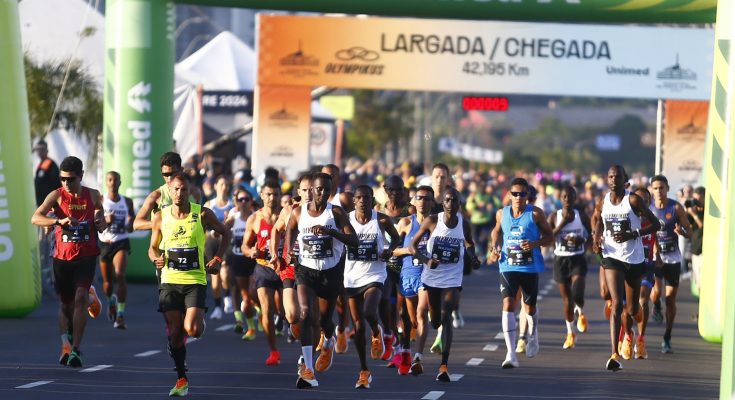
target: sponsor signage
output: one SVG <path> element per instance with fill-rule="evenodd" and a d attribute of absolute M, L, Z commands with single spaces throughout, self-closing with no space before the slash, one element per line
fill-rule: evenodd
<path fill-rule="evenodd" d="M 204 91 L 202 95 L 202 106 L 205 113 L 246 113 L 252 115 L 253 109 L 253 91 Z"/>
<path fill-rule="evenodd" d="M 503 152 L 498 150 L 494 150 L 459 142 L 456 139 L 443 137 L 439 139 L 438 146 L 438 150 L 444 153 L 448 153 L 455 157 L 467 160 L 493 164 L 500 164 L 503 160 Z"/>
<path fill-rule="evenodd" d="M 709 102 L 690 101 L 665 101 L 665 107 L 663 137 L 662 171 L 669 181 L 670 194 L 686 185 L 698 186 L 702 180 L 702 176 L 708 112 L 709 108 Z"/>
<path fill-rule="evenodd" d="M 659 99 L 664 98 L 699 100 L 709 99 L 714 32 L 708 28 L 689 28 L 505 22 L 304 16 L 259 15 L 262 33 L 259 43 L 258 84 L 263 85 L 325 86 L 351 88 L 482 92 Z"/>

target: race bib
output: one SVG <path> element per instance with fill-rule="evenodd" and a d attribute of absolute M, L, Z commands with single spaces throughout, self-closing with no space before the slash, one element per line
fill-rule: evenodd
<path fill-rule="evenodd" d="M 200 268 L 198 250 L 197 248 L 172 248 L 167 251 L 168 264 L 167 264 L 168 268 L 180 271 L 186 271 L 198 269 Z"/>
<path fill-rule="evenodd" d="M 70 225 L 66 225 L 62 226 L 62 243 L 81 243 L 88 242 L 91 237 L 90 225 L 89 225 L 88 221 L 81 221 L 78 225 L 74 226 Z"/>
<path fill-rule="evenodd" d="M 241 256 L 243 255 L 242 250 L 243 237 L 242 236 L 240 237 L 233 237 L 232 242 L 232 254 L 236 255 Z"/>
<path fill-rule="evenodd" d="M 631 231 L 630 220 L 627 218 L 606 218 L 604 222 L 606 236 L 611 237 L 617 233 Z"/>
<path fill-rule="evenodd" d="M 561 238 L 560 245 L 560 250 L 566 252 L 574 253 L 579 252 L 583 249 L 583 244 L 578 244 L 577 240 L 579 236 L 575 232 L 570 232 Z"/>
<path fill-rule="evenodd" d="M 355 261 L 378 261 L 378 253 L 377 242 L 374 240 L 360 240 L 358 247 L 348 247 L 348 260 Z"/>
<path fill-rule="evenodd" d="M 116 218 L 118 217 L 114 218 L 109 228 L 110 233 L 115 234 L 124 233 L 127 231 L 126 222 L 125 218 Z"/>
<path fill-rule="evenodd" d="M 508 265 L 519 266 L 530 265 L 534 263 L 533 250 L 524 251 L 521 247 L 521 240 L 509 240 L 507 246 L 508 256 L 507 261 Z"/>
<path fill-rule="evenodd" d="M 417 249 L 420 254 L 427 254 L 427 244 L 428 236 L 425 235 L 419 242 L 417 246 Z M 422 264 L 418 258 L 414 257 L 412 258 L 413 266 L 414 266 L 418 267 L 423 265 Z"/>
<path fill-rule="evenodd" d="M 441 263 L 447 263 L 454 264 L 459 262 L 460 256 L 460 246 L 458 243 L 454 243 L 447 240 L 445 238 L 437 237 L 434 242 L 432 250 L 431 258 L 440 262 Z"/>
<path fill-rule="evenodd" d="M 662 253 L 668 253 L 675 252 L 677 247 L 677 239 L 674 235 L 670 235 L 668 231 L 657 231 L 656 234 L 660 249 Z"/>
<path fill-rule="evenodd" d="M 303 249 L 300 249 L 303 257 L 310 259 L 323 259 L 333 257 L 333 241 L 331 236 L 307 236 L 303 238 Z"/>

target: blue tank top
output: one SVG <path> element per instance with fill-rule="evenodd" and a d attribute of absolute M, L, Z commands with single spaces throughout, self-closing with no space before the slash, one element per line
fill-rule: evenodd
<path fill-rule="evenodd" d="M 672 200 L 668 199 L 664 208 L 658 208 L 653 203 L 651 209 L 660 222 L 661 226 L 660 230 L 656 232 L 656 236 L 661 254 L 662 260 L 666 263 L 677 263 L 681 261 L 680 252 L 678 242 L 678 236 L 674 230 L 677 222 L 676 211 L 676 202 Z"/>
<path fill-rule="evenodd" d="M 522 240 L 535 241 L 540 238 L 540 232 L 537 225 L 533 220 L 533 205 L 527 205 L 525 210 L 519 218 L 513 218 L 511 210 L 511 206 L 504 207 L 501 225 L 503 233 L 503 242 L 502 253 L 499 262 L 500 272 L 513 272 L 536 273 L 543 272 L 544 268 L 544 263 L 540 248 L 537 247 L 530 251 L 523 251 L 520 246 Z"/>
<path fill-rule="evenodd" d="M 412 276 L 420 276 L 424 265 L 415 257 L 409 255 L 403 257 L 403 267 L 401 271 L 401 276 L 411 275 Z M 405 237 L 403 243 L 403 247 L 409 247 L 412 240 L 420 228 L 420 223 L 416 220 L 416 215 L 411 215 L 411 228 L 409 232 Z M 418 243 L 418 250 L 423 254 L 428 256 L 426 248 L 429 236 L 428 231 Z"/>
<path fill-rule="evenodd" d="M 223 207 L 219 207 L 217 206 L 215 201 L 211 202 L 213 203 L 211 207 L 210 208 L 220 222 L 224 222 L 226 213 L 234 207 L 231 200 L 228 200 L 227 204 Z"/>

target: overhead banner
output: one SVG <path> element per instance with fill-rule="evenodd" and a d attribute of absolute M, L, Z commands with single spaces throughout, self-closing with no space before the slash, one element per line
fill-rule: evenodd
<path fill-rule="evenodd" d="M 253 91 L 210 91 L 204 90 L 202 97 L 202 107 L 204 112 L 209 113 L 221 113 L 225 114 L 240 113 L 246 113 L 252 116 L 253 108 Z"/>
<path fill-rule="evenodd" d="M 206 5 L 276 10 L 397 16 L 428 17 L 448 19 L 483 19 L 525 21 L 609 22 L 688 23 L 711 23 L 715 21 L 717 0 L 509 0 L 350 0 L 209 0 Z M 201 4 L 202 0 L 178 0 L 179 3 Z"/>
<path fill-rule="evenodd" d="M 304 16 L 260 15 L 258 79 L 261 85 L 323 86 L 349 88 L 509 93 L 522 94 L 664 99 L 709 100 L 714 32 L 708 28 L 686 28 L 505 22 Z"/>
<path fill-rule="evenodd" d="M 294 180 L 298 177 L 298 173 L 307 169 L 309 165 L 311 88 L 305 87 L 268 86 L 257 86 L 255 93 L 255 114 L 252 156 L 252 168 L 257 177 L 268 167 L 273 167 L 285 173 L 289 180 Z"/>
<path fill-rule="evenodd" d="M 663 132 L 663 153 L 662 162 L 663 174 L 667 177 L 672 193 L 686 185 L 699 186 L 702 181 L 702 174 L 709 102 L 701 101 L 666 101 Z"/>

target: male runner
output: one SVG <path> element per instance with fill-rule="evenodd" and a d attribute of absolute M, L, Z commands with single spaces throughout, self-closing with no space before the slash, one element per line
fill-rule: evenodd
<path fill-rule="evenodd" d="M 169 392 L 169 396 L 186 396 L 188 392 L 188 379 L 186 375 L 186 349 L 184 345 L 185 335 L 196 338 L 202 337 L 205 329 L 206 273 L 218 274 L 221 258 L 231 240 L 231 233 L 210 209 L 189 201 L 189 184 L 187 175 L 180 172 L 173 175 L 169 186 L 173 204 L 164 208 L 154 216 L 151 239 L 148 254 L 151 261 L 161 272 L 161 283 L 159 293 L 160 310 L 164 313 L 169 334 L 168 348 L 176 366 L 178 378 L 175 385 Z M 220 243 L 214 256 L 205 266 L 204 259 L 205 235 L 205 226 L 215 230 L 220 236 Z"/>
<path fill-rule="evenodd" d="M 108 319 L 114 322 L 113 327 L 119 329 L 127 329 L 124 317 L 127 288 L 125 275 L 130 251 L 130 243 L 127 235 L 133 231 L 134 211 L 132 200 L 119 194 L 121 179 L 119 173 L 110 170 L 106 175 L 107 194 L 102 201 L 107 229 L 100 234 L 100 269 L 103 280 L 103 288 L 108 304 Z M 118 285 L 117 293 L 113 295 L 113 276 Z"/>
<path fill-rule="evenodd" d="M 246 189 L 238 186 L 233 195 L 233 201 L 236 207 L 229 211 L 224 225 L 232 231 L 232 248 L 227 254 L 227 263 L 231 268 L 236 288 L 235 295 L 240 294 L 240 302 L 234 301 L 239 306 L 234 312 L 235 322 L 234 333 L 243 334 L 243 313 L 246 317 L 247 329 L 242 336 L 242 340 L 254 340 L 256 333 L 255 310 L 250 297 L 250 279 L 253 274 L 256 263 L 254 259 L 244 256 L 242 249 L 242 244 L 246 229 L 246 223 L 252 212 L 252 197 Z"/>
<path fill-rule="evenodd" d="M 656 235 L 653 234 L 641 235 L 644 252 L 645 265 L 643 278 L 642 278 L 640 294 L 639 298 L 640 310 L 636 317 L 638 328 L 638 337 L 635 343 L 634 355 L 636 359 L 647 359 L 647 352 L 645 344 L 645 335 L 650 313 L 650 297 L 651 291 L 655 284 L 655 274 L 656 264 L 660 259 L 656 242 Z M 645 187 L 640 187 L 635 190 L 635 194 L 641 197 L 644 205 L 650 205 L 650 192 Z M 645 219 L 641 219 L 641 225 L 642 229 L 646 229 L 651 222 Z M 632 337 L 632 332 L 625 333 Z M 620 354 L 624 357 L 627 354 Z"/>
<path fill-rule="evenodd" d="M 211 276 L 211 285 L 214 303 L 214 307 L 209 316 L 210 319 L 220 320 L 224 314 L 229 314 L 234 312 L 232 298 L 230 293 L 229 276 L 229 268 L 225 261 L 221 266 L 219 274 Z M 226 176 L 220 175 L 215 180 L 214 188 L 216 193 L 215 197 L 206 202 L 204 206 L 210 209 L 215 215 L 220 222 L 224 222 L 227 214 L 234 206 L 230 198 L 231 183 Z M 213 231 L 208 231 L 205 247 L 205 260 L 210 260 L 217 248 L 219 240 Z"/>
<path fill-rule="evenodd" d="M 64 159 L 60 166 L 61 187 L 47 195 L 45 199 L 32 216 L 31 222 L 40 227 L 55 227 L 56 245 L 56 252 L 53 258 L 53 269 L 55 281 L 55 287 L 60 299 L 59 321 L 62 343 L 60 364 L 75 367 L 82 367 L 81 352 L 80 348 L 87 321 L 87 313 L 95 319 L 101 310 L 101 304 L 92 285 L 99 250 L 97 240 L 97 233 L 105 230 L 106 226 L 100 194 L 97 190 L 82 186 L 81 182 L 84 174 L 82 161 L 76 157 L 70 156 Z M 53 210 L 55 217 L 46 216 Z"/>
<path fill-rule="evenodd" d="M 460 211 L 460 195 L 456 189 L 448 187 L 442 200 L 444 211 L 424 219 L 418 231 L 411 242 L 411 254 L 425 265 L 421 274 L 422 289 L 419 293 L 418 318 L 420 324 L 425 324 L 424 316 L 428 310 L 432 326 L 437 330 L 441 325 L 442 359 L 436 381 L 449 382 L 448 360 L 453 336 L 452 311 L 456 310 L 462 283 L 464 263 L 463 259 L 465 251 L 469 251 L 473 266 L 479 266 L 479 261 L 474 252 L 474 247 L 469 222 L 462 218 Z M 430 234 L 426 246 L 426 251 L 429 256 L 422 254 L 418 246 L 425 232 Z"/>

